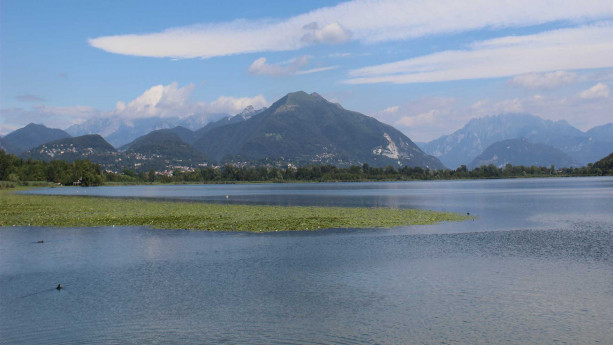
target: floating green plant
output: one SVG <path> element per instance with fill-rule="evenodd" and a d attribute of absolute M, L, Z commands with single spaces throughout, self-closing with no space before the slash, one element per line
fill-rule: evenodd
<path fill-rule="evenodd" d="M 156 201 L 92 197 L 28 195 L 17 194 L 10 190 L 1 190 L 0 195 L 0 226 L 41 226 L 64 227 L 125 226 L 144 226 L 163 229 L 187 229 L 217 231 L 238 231 L 261 232 L 301 230 L 313 230 L 331 228 L 369 228 L 432 224 L 444 221 L 462 221 L 472 217 L 454 213 L 411 209 L 323 207 L 283 206 L 263 206 L 184 202 Z"/>

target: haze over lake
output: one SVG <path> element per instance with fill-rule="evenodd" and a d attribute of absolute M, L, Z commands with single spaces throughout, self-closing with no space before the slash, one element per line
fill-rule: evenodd
<path fill-rule="evenodd" d="M 476 214 L 476 221 L 389 229 L 333 230 L 260 234 L 154 230 L 143 228 L 0 228 L 0 339 L 9 343 L 141 343 L 145 342 L 204 343 L 342 343 L 361 344 L 384 343 L 414 343 L 505 344 L 610 343 L 613 333 L 613 177 L 383 183 L 191 185 L 42 189 L 35 193 L 174 199 L 228 203 L 422 208 Z M 53 288 L 61 282 L 64 287 L 60 292 Z"/>

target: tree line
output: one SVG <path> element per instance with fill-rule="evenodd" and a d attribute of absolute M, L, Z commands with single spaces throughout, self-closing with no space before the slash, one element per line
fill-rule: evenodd
<path fill-rule="evenodd" d="M 12 154 L 6 154 L 4 150 L 0 150 L 0 180 L 16 183 L 28 181 L 45 181 L 70 185 L 76 182 L 79 184 L 87 186 L 100 185 L 106 181 L 104 174 L 99 165 L 86 160 L 77 160 L 69 163 L 63 160 L 53 160 L 48 162 L 31 159 L 24 160 Z"/>
<path fill-rule="evenodd" d="M 127 183 L 211 183 L 256 182 L 288 182 L 311 181 L 316 182 L 339 181 L 388 181 L 435 180 L 529 177 L 564 176 L 592 176 L 613 175 L 613 154 L 598 162 L 584 167 L 556 169 L 553 165 L 549 167 L 525 166 L 515 166 L 508 164 L 502 169 L 491 164 L 470 170 L 464 165 L 456 169 L 448 169 L 432 170 L 419 167 L 372 167 L 367 164 L 343 168 L 330 165 L 317 165 L 285 168 L 261 166 L 255 167 L 238 167 L 230 164 L 220 167 L 205 167 L 188 172 L 176 170 L 171 174 L 160 174 L 153 170 L 142 172 L 124 169 L 122 173 L 114 173 L 102 171 L 99 165 L 86 160 L 76 160 L 72 162 L 57 160 L 47 162 L 30 159 L 25 160 L 0 150 L 0 180 L 17 183 L 25 181 L 45 181 L 67 185 L 75 183 L 86 186 L 102 185 L 106 182 Z"/>

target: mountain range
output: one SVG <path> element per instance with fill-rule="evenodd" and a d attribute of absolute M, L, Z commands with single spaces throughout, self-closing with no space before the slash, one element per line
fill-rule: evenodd
<path fill-rule="evenodd" d="M 193 130 L 199 129 L 212 120 L 216 120 L 228 116 L 227 114 L 209 114 L 205 115 L 193 115 L 185 118 L 173 117 L 153 117 L 134 119 L 125 119 L 117 116 L 111 117 L 98 117 L 92 118 L 82 123 L 73 125 L 66 129 L 66 132 L 72 136 L 79 136 L 89 134 L 98 134 L 102 136 L 115 147 L 120 147 L 131 142 L 137 138 L 150 132 L 155 130 L 172 128 L 180 126 Z"/>
<path fill-rule="evenodd" d="M 117 150 L 98 134 L 93 134 L 76 137 L 69 137 L 49 142 L 38 146 L 22 154 L 21 156 L 45 161 L 49 161 L 55 159 L 59 159 L 68 161 L 81 160 L 90 160 L 100 164 L 108 168 L 118 167 L 122 160 L 116 161 L 119 156 Z"/>
<path fill-rule="evenodd" d="M 3 146 L 6 146 L 6 151 L 12 153 L 19 154 L 42 144 L 56 140 L 70 137 L 70 135 L 61 129 L 52 129 L 39 124 L 31 123 L 24 127 L 16 130 L 8 134 L 2 138 Z"/>
<path fill-rule="evenodd" d="M 473 119 L 458 131 L 427 143 L 419 143 L 419 147 L 398 130 L 371 117 L 345 109 L 339 104 L 330 102 L 316 93 L 309 94 L 300 91 L 288 94 L 267 108 L 259 109 L 248 107 L 239 114 L 222 116 L 204 124 L 205 118 L 195 116 L 181 119 L 155 118 L 126 121 L 116 118 L 94 119 L 68 129 L 73 134 L 98 128 L 98 135 L 89 134 L 72 137 L 65 131 L 32 124 L 15 131 L 0 139 L 0 149 L 26 157 L 48 160 L 57 158 L 69 160 L 88 159 L 101 164 L 105 169 L 120 170 L 124 168 L 159 171 L 228 163 L 240 164 L 269 164 L 277 166 L 319 164 L 330 164 L 340 166 L 368 164 L 374 166 L 417 166 L 430 169 L 453 168 L 463 164 L 472 167 L 490 164 L 503 166 L 507 164 L 572 167 L 596 161 L 613 151 L 613 124 L 602 125 L 583 132 L 564 121 L 551 121 L 527 114 L 506 114 Z M 171 126 L 180 122 L 190 126 Z"/>
<path fill-rule="evenodd" d="M 599 159 L 613 151 L 613 124 L 608 124 L 592 128 L 588 132 L 583 132 L 564 121 L 556 121 L 546 120 L 530 114 L 504 114 L 500 115 L 484 117 L 470 120 L 464 127 L 453 133 L 421 145 L 421 147 L 425 152 L 439 158 L 448 168 L 455 168 L 461 165 L 468 165 L 489 146 L 497 142 L 505 140 L 523 138 L 532 143 L 544 144 L 558 149 L 572 157 L 576 163 L 584 165 Z M 513 164 L 519 164 L 516 160 Z"/>
<path fill-rule="evenodd" d="M 489 146 L 480 154 L 472 160 L 468 167 L 471 170 L 479 166 L 493 164 L 499 168 L 503 168 L 506 164 L 529 166 L 549 166 L 553 165 L 557 167 L 576 167 L 581 166 L 572 157 L 558 149 L 548 145 L 529 142 L 526 138 L 519 138 L 499 141 Z"/>
<path fill-rule="evenodd" d="M 181 167 L 194 167 L 214 163 L 293 165 L 312 164 L 331 164 L 339 166 L 360 165 L 367 163 L 373 166 L 416 166 L 433 169 L 445 168 L 439 160 L 425 154 L 406 136 L 394 128 L 366 115 L 347 110 L 338 104 L 330 102 L 315 93 L 295 92 L 287 95 L 276 102 L 268 109 L 256 109 L 249 107 L 237 115 L 224 117 L 211 122 L 195 131 L 181 126 L 151 131 L 123 145 L 117 150 L 100 135 L 87 135 L 65 138 L 40 145 L 25 152 L 21 156 L 47 160 L 55 158 L 71 160 L 76 159 L 88 159 L 100 163 L 106 168 L 126 167 L 141 170 L 153 168 L 157 170 Z M 110 138 L 118 133 L 134 133 L 135 129 L 116 129 L 114 119 L 102 119 L 98 124 L 108 121 L 112 126 L 102 131 Z M 72 127 L 73 134 L 76 127 Z"/>

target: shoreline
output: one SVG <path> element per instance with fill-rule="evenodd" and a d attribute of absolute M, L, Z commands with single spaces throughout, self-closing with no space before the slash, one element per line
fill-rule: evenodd
<path fill-rule="evenodd" d="M 587 175 L 583 176 L 567 175 L 543 175 L 541 176 L 518 176 L 496 177 L 468 178 L 440 179 L 398 179 L 344 180 L 326 180 L 322 181 L 312 180 L 297 180 L 275 181 L 212 181 L 198 182 L 194 181 L 170 182 L 106 182 L 100 185 L 88 186 L 81 186 L 59 185 L 55 183 L 46 181 L 26 181 L 18 182 L 0 181 L 0 182 L 12 185 L 9 187 L 0 187 L 0 191 L 5 190 L 13 191 L 34 188 L 54 188 L 77 187 L 83 188 L 113 186 L 158 186 L 181 185 L 216 185 L 269 184 L 300 184 L 323 183 L 327 184 L 346 183 L 385 183 L 389 182 L 393 183 L 400 182 L 438 182 L 461 181 L 503 180 L 534 179 L 550 179 L 583 178 L 610 177 L 613 175 Z"/>
<path fill-rule="evenodd" d="M 189 202 L 78 196 L 59 196 L 20 194 L 15 192 L 31 188 L 12 188 L 0 190 L 0 227 L 24 226 L 73 227 L 130 226 L 146 226 L 159 229 L 183 229 L 207 231 L 227 231 L 264 232 L 287 231 L 320 230 L 334 228 L 386 228 L 415 225 L 428 225 L 446 221 L 461 221 L 474 219 L 474 217 L 457 213 L 409 209 L 294 206 L 266 206 Z"/>

